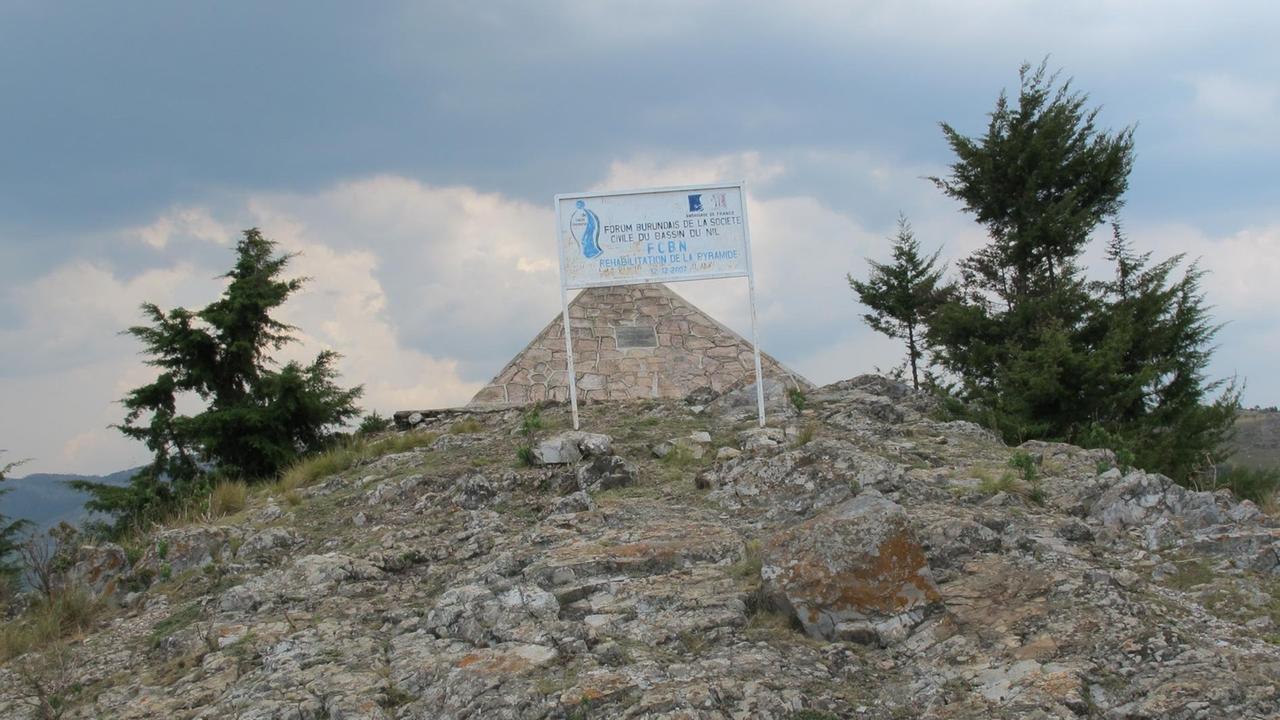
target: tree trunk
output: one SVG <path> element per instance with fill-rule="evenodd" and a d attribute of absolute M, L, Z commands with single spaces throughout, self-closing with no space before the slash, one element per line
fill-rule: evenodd
<path fill-rule="evenodd" d="M 911 369 L 913 385 L 913 389 L 919 390 L 917 367 L 917 354 L 916 341 L 914 335 L 914 323 L 907 323 L 909 359 Z"/>

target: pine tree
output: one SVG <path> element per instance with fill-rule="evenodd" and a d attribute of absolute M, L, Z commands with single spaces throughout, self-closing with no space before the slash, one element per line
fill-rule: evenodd
<path fill-rule="evenodd" d="M 960 291 L 927 318 L 926 338 L 937 364 L 955 381 L 953 389 L 1012 444 L 1033 438 L 1109 443 L 1133 453 L 1143 465 L 1185 481 L 1199 468 L 1212 462 L 1232 422 L 1238 397 L 1233 387 L 1207 381 L 1205 374 L 1215 331 L 1199 288 L 1203 273 L 1193 266 L 1179 281 L 1172 278 L 1180 256 L 1150 266 L 1148 255 L 1135 255 L 1117 229 L 1110 248 L 1117 279 L 1108 283 L 1086 282 L 1079 261 L 1093 232 L 1121 210 L 1133 158 L 1133 128 L 1111 133 L 1096 127 L 1097 110 L 1086 109 L 1087 98 L 1046 72 L 1043 63 L 1035 70 L 1023 65 L 1016 103 L 1001 93 L 984 136 L 968 139 L 944 122 L 942 129 L 957 158 L 947 179 L 931 179 L 988 230 L 989 244 L 960 262 Z"/>
<path fill-rule="evenodd" d="M 146 443 L 154 461 L 123 488 L 82 482 L 75 485 L 94 494 L 87 508 L 117 515 L 116 530 L 151 521 L 176 504 L 207 490 L 212 474 L 256 480 L 270 477 L 301 454 L 322 448 L 335 427 L 358 415 L 355 403 L 362 389 L 341 389 L 334 384 L 336 354 L 325 351 L 306 367 L 293 361 L 275 370 L 270 354 L 290 341 L 291 327 L 270 316 L 305 280 L 279 278 L 292 256 L 275 254 L 275 244 L 251 228 L 237 245 L 235 266 L 224 277 L 230 281 L 219 299 L 196 313 L 180 307 L 166 313 L 150 302 L 141 307 L 150 324 L 132 327 L 125 331 L 143 342 L 150 364 L 162 370 L 154 381 L 130 391 L 123 400 L 127 413 L 118 427 L 125 435 Z M 203 411 L 189 416 L 177 412 L 178 399 L 184 394 L 194 395 L 206 405 Z"/>
<path fill-rule="evenodd" d="M 1015 106 L 1002 91 L 990 118 L 986 134 L 981 139 L 967 138 L 944 122 L 942 129 L 957 159 L 950 178 L 930 178 L 945 194 L 960 201 L 990 233 L 991 243 L 961 265 L 971 273 L 972 285 L 995 296 L 1013 310 L 1021 302 L 1059 288 L 1072 273 L 1073 265 L 1097 226 L 1120 211 L 1133 161 L 1133 128 L 1110 134 L 1095 127 L 1098 109 L 1086 110 L 1087 96 L 1072 92 L 1069 81 L 1058 85 L 1056 73 L 1047 76 L 1044 62 L 1034 72 L 1027 63 L 1020 68 L 1020 92 Z"/>
<path fill-rule="evenodd" d="M 864 321 L 874 330 L 890 337 L 904 340 L 907 347 L 907 362 L 910 368 L 913 386 L 916 390 L 920 386 L 918 365 L 923 356 L 923 329 L 925 320 L 948 295 L 951 289 L 942 283 L 943 268 L 935 266 L 941 250 L 924 257 L 906 216 L 899 216 L 897 233 L 892 242 L 892 264 L 884 264 L 868 259 L 871 271 L 866 281 L 860 281 L 847 274 L 847 280 L 861 302 L 873 311 L 863 315 Z"/>
<path fill-rule="evenodd" d="M 15 564 L 11 556 L 17 551 L 19 544 L 17 539 L 18 533 L 29 525 L 28 521 L 21 519 L 13 519 L 0 514 L 0 583 L 8 584 L 13 582 L 20 571 L 19 566 Z M 0 496 L 8 493 L 11 489 L 3 487 L 7 474 L 24 461 L 17 461 L 4 464 L 0 464 Z M 4 592 L 0 590 L 0 597 L 4 596 Z"/>
<path fill-rule="evenodd" d="M 1092 284 L 1099 299 L 1098 311 L 1088 321 L 1096 337 L 1093 376 L 1109 381 L 1097 387 L 1103 391 L 1091 404 L 1098 408 L 1092 432 L 1100 431 L 1132 455 L 1135 465 L 1158 468 L 1177 479 L 1188 479 L 1198 470 L 1223 461 L 1239 402 L 1238 388 L 1221 380 L 1209 382 L 1206 372 L 1211 356 L 1212 342 L 1220 326 L 1211 322 L 1200 285 L 1205 272 L 1193 263 L 1178 279 L 1174 274 L 1185 258 L 1180 254 L 1151 265 L 1151 253 L 1136 254 L 1117 223 L 1106 255 L 1116 268 L 1113 280 Z"/>

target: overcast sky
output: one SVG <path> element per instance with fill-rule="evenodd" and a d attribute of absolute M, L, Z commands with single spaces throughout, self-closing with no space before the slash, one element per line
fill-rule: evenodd
<path fill-rule="evenodd" d="M 168 2 L 86 3 L 0 0 L 0 445 L 7 459 L 34 458 L 22 471 L 105 473 L 144 462 L 146 449 L 106 427 L 122 417 L 118 398 L 154 375 L 122 329 L 139 321 L 138 304 L 200 306 L 215 298 L 240 229 L 256 226 L 299 256 L 290 270 L 313 279 L 282 311 L 303 341 L 281 357 L 310 357 L 322 347 L 340 351 L 344 383 L 366 386 L 365 408 L 381 411 L 462 404 L 547 322 L 559 308 L 551 197 L 559 192 L 747 179 L 764 348 L 820 384 L 898 363 L 901 348 L 865 329 L 843 275 L 864 275 L 866 257 L 883 258 L 899 211 L 910 217 L 923 244 L 955 261 L 984 242 L 979 227 L 922 177 L 946 173 L 951 158 L 937 123 L 976 135 L 1002 88 L 1016 89 L 1018 66 L 1045 57 L 1090 96 L 1107 128 L 1136 125 L 1137 160 L 1121 221 L 1139 249 L 1200 259 L 1221 332 L 1211 373 L 1247 380 L 1246 404 L 1279 404 L 1280 276 L 1280 5 L 1269 2 L 698 2 Z M 744 334 L 748 329 L 745 281 L 676 285 L 675 289 Z"/>

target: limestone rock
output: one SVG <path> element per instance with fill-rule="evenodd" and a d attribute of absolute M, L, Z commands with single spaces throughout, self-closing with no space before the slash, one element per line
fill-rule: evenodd
<path fill-rule="evenodd" d="M 539 442 L 533 449 L 533 458 L 536 463 L 542 465 L 572 464 L 582 459 L 582 454 L 578 447 L 577 443 L 563 436 L 553 438 Z"/>
<path fill-rule="evenodd" d="M 900 506 L 872 492 L 864 493 L 809 521 L 775 535 L 766 543 L 762 572 L 765 593 L 775 605 L 795 616 L 810 636 L 828 640 L 838 639 L 885 645 L 901 642 L 926 615 L 940 608 L 941 598 L 923 550 L 913 534 L 905 511 Z"/>
<path fill-rule="evenodd" d="M 493 483 L 482 475 L 476 474 L 458 480 L 453 497 L 454 502 L 461 507 L 468 510 L 477 510 L 490 504 L 497 496 L 498 492 Z"/>
<path fill-rule="evenodd" d="M 784 430 L 779 428 L 766 427 L 764 428 L 752 428 L 739 434 L 739 445 L 743 451 L 749 451 L 775 447 L 784 443 L 786 439 Z"/>
<path fill-rule="evenodd" d="M 300 543 L 301 539 L 297 533 L 287 528 L 281 527 L 269 527 L 249 536 L 239 547 L 235 556 L 238 561 L 244 562 L 267 561 L 279 560 L 293 548 Z"/>
<path fill-rule="evenodd" d="M 636 482 L 636 470 L 619 456 L 597 456 L 592 461 L 581 466 L 577 471 L 577 476 L 579 487 L 590 492 L 594 492 L 624 487 L 632 485 Z"/>
<path fill-rule="evenodd" d="M 931 567 L 936 568 L 952 567 L 978 553 L 998 551 L 1001 547 L 1000 536 L 990 529 L 972 520 L 960 518 L 949 518 L 930 525 L 923 533 L 923 546 Z"/>
<path fill-rule="evenodd" d="M 715 458 L 717 462 L 722 462 L 733 459 L 741 455 L 741 450 L 726 446 L 719 448 Z"/>
<path fill-rule="evenodd" d="M 222 559 L 227 552 L 228 541 L 233 535 L 232 528 L 197 525 L 160 531 L 153 536 L 150 544 L 139 561 L 138 566 L 156 573 L 180 574 L 188 570 L 201 567 Z"/>
<path fill-rule="evenodd" d="M 611 451 L 612 439 L 606 435 L 576 431 L 567 431 L 538 443 L 533 450 L 535 462 L 542 465 L 573 464 L 585 457 L 599 457 L 608 455 Z"/>
<path fill-rule="evenodd" d="M 77 553 L 78 560 L 68 573 L 68 584 L 72 586 L 85 586 L 94 596 L 109 597 L 115 596 L 120 589 L 119 578 L 130 570 L 129 565 L 124 549 L 114 543 L 103 543 L 95 546 L 81 546 Z"/>
<path fill-rule="evenodd" d="M 1017 449 L 1038 460 L 1037 500 L 1017 485 L 991 496 L 981 480 L 1006 471 L 1013 450 L 976 425 L 936 421 L 930 397 L 883 378 L 862 376 L 806 392 L 804 420 L 752 450 L 692 467 L 652 462 L 646 447 L 694 428 L 724 438 L 748 426 L 678 401 L 586 409 L 593 427 L 617 434 L 609 448 L 569 435 L 579 461 L 542 467 L 515 466 L 512 449 L 522 435 L 520 410 L 495 410 L 466 441 L 373 457 L 284 499 L 253 493 L 236 526 L 160 528 L 142 546 L 152 574 L 166 567 L 172 580 L 103 604 L 93 623 L 72 637 L 0 663 L 0 718 L 39 716 L 28 673 L 53 682 L 63 718 L 191 718 L 195 720 L 299 718 L 561 720 L 572 717 L 773 719 L 808 717 L 979 719 L 996 718 L 1280 718 L 1277 518 L 1224 492 L 1196 493 L 1155 476 L 1110 468 L 1108 454 L 1057 443 L 1026 443 Z M 614 361 L 640 372 L 587 317 L 571 317 L 575 331 Z M 74 572 L 107 588 L 121 554 L 107 547 Z M 556 382 L 551 349 L 534 348 L 530 360 L 542 369 L 497 389 Z M 448 427 L 459 415 L 432 409 L 417 432 Z M 699 349 L 725 356 L 713 329 L 698 328 Z M 631 491 L 592 495 L 584 490 L 631 478 Z M 568 422 L 568 407 L 548 405 L 541 410 L 552 424 Z M 680 336 L 675 319 L 654 320 L 660 339 Z M 658 303 L 640 287 L 627 296 Z"/>

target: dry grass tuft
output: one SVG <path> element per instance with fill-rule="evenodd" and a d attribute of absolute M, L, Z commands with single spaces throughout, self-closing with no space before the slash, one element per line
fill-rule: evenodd
<path fill-rule="evenodd" d="M 90 628 L 104 609 L 103 602 L 94 598 L 85 588 L 77 587 L 61 591 L 52 598 L 38 600 L 22 615 L 0 625 L 0 661 L 7 661 L 31 651 L 52 647 L 62 639 L 81 634 Z"/>
<path fill-rule="evenodd" d="M 240 512 L 246 507 L 248 498 L 248 485 L 242 481 L 225 481 L 220 483 L 214 488 L 209 497 L 209 512 L 212 517 L 220 517 L 234 514 Z"/>
<path fill-rule="evenodd" d="M 483 431 L 484 427 L 481 423 L 474 418 L 466 418 L 452 425 L 448 431 L 451 434 L 466 434 L 475 433 Z"/>

